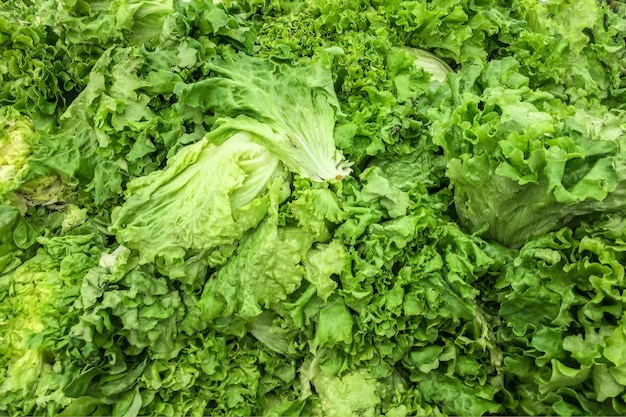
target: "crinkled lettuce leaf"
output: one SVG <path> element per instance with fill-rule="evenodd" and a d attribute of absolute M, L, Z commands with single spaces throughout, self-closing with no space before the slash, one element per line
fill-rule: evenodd
<path fill-rule="evenodd" d="M 507 46 L 494 51 L 497 57 L 512 56 L 520 63 L 523 73 L 528 76 L 532 87 L 548 91 L 566 102 L 605 102 L 610 107 L 623 107 L 624 85 L 622 72 L 624 60 L 626 56 L 626 42 L 622 35 L 626 25 L 626 18 L 623 12 L 623 4 L 603 1 L 586 0 L 582 1 L 536 1 L 520 0 L 512 4 L 512 15 L 524 24 L 513 26 L 499 37 Z"/>
<path fill-rule="evenodd" d="M 335 117 L 339 110 L 330 72 L 318 63 L 300 67 L 265 59 L 238 56 L 230 60 L 212 62 L 206 66 L 215 75 L 195 83 L 178 84 L 175 90 L 182 110 L 191 109 L 201 115 L 209 111 L 220 117 L 236 117 L 238 128 L 254 133 L 254 139 L 278 157 L 288 169 L 304 177 L 318 181 L 343 178 L 350 173 L 349 164 L 335 146 L 334 131 Z"/>
<path fill-rule="evenodd" d="M 625 360 L 622 347 L 626 326 L 623 309 L 624 265 L 626 250 L 626 222 L 622 216 L 604 216 L 599 222 L 585 223 L 574 229 L 564 228 L 529 241 L 516 255 L 496 282 L 496 291 L 502 323 L 498 333 L 499 343 L 503 346 L 504 364 L 503 372 L 509 385 L 516 387 L 520 410 L 528 414 L 593 415 L 621 414 L 626 410 L 624 393 L 626 386 L 624 375 Z"/>
<path fill-rule="evenodd" d="M 0 110 L 0 202 L 6 203 L 11 201 L 11 192 L 15 191 L 26 179 L 29 172 L 28 159 L 31 154 L 31 149 L 29 144 L 32 142 L 31 136 L 35 135 L 34 128 L 30 119 L 22 115 L 16 110 L 10 107 L 2 107 Z"/>
<path fill-rule="evenodd" d="M 40 245 L 36 253 L 14 269 L 0 273 L 0 347 L 0 410 L 12 414 L 56 414 L 72 401 L 65 388 L 86 364 L 85 358 L 71 349 L 77 342 L 70 334 L 70 329 L 79 321 L 73 305 L 79 295 L 82 278 L 88 270 L 97 265 L 97 258 L 106 243 L 98 222 L 90 220 L 82 226 L 63 236 L 47 237 L 41 236 L 37 239 Z"/>
<path fill-rule="evenodd" d="M 456 209 L 461 223 L 472 232 L 479 232 L 509 247 L 518 248 L 531 236 L 555 230 L 583 216 L 624 210 L 626 186 L 626 145 L 624 133 L 626 114 L 618 110 L 612 111 L 600 105 L 590 108 L 569 106 L 545 91 L 529 89 L 528 78 L 519 73 L 519 64 L 511 58 L 490 62 L 484 69 L 471 68 L 440 90 L 440 106 L 429 113 L 433 121 L 432 130 L 436 143 L 443 147 L 448 164 L 447 174 L 454 189 Z"/>

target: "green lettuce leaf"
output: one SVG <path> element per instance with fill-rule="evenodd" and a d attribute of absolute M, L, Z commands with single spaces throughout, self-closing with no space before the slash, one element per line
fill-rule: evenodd
<path fill-rule="evenodd" d="M 286 178 L 282 166 L 277 158 L 265 148 L 255 142 L 249 133 L 235 131 L 223 127 L 212 132 L 199 142 L 181 149 L 168 163 L 166 169 L 136 179 L 129 183 L 125 204 L 113 211 L 111 229 L 117 236 L 118 241 L 129 248 L 139 250 L 142 262 L 149 262 L 158 257 L 164 259 L 167 264 L 184 259 L 188 252 L 192 254 L 205 253 L 212 264 L 224 263 L 225 257 L 230 255 L 246 231 L 257 226 L 263 219 L 272 205 L 276 205 L 286 198 L 284 187 Z"/>
<path fill-rule="evenodd" d="M 234 255 L 205 285 L 200 304 L 206 321 L 222 316 L 228 318 L 232 316 L 248 320 L 257 316 L 265 309 L 271 308 L 274 304 L 284 300 L 300 287 L 305 274 L 305 269 L 301 263 L 314 241 L 312 234 L 298 228 L 278 227 L 273 217 L 268 217 L 257 229 L 249 231 L 243 239 Z"/>
<path fill-rule="evenodd" d="M 2 107 L 0 110 L 0 202 L 5 203 L 11 202 L 12 192 L 19 188 L 25 181 L 29 172 L 28 159 L 32 153 L 29 145 L 32 141 L 31 136 L 35 135 L 34 129 L 31 122 L 27 117 L 20 115 L 18 111 L 10 107 Z"/>
<path fill-rule="evenodd" d="M 529 77 L 531 87 L 548 91 L 566 102 L 574 103 L 604 101 L 611 107 L 620 107 L 624 92 L 623 79 L 621 71 L 623 61 L 626 56 L 626 42 L 621 34 L 626 26 L 626 19 L 623 13 L 612 10 L 610 2 L 585 0 L 580 2 L 562 1 L 543 2 L 517 1 L 512 8 L 512 15 L 524 23 L 511 28 L 500 36 L 506 47 L 495 50 L 496 56 L 513 56 L 520 64 L 522 73 Z"/>
<path fill-rule="evenodd" d="M 528 237 L 555 230 L 583 216 L 605 212 L 617 212 L 624 209 L 626 182 L 626 158 L 623 126 L 626 114 L 599 106 L 587 109 L 568 106 L 547 92 L 527 88 L 528 80 L 518 72 L 519 65 L 513 58 L 490 62 L 482 71 L 476 66 L 440 90 L 444 96 L 438 111 L 431 110 L 433 139 L 443 148 L 448 162 L 447 174 L 454 188 L 456 209 L 461 223 L 472 232 L 485 232 L 486 236 L 510 247 L 519 248 Z"/>
<path fill-rule="evenodd" d="M 97 221 L 90 221 L 64 236 L 48 237 L 39 237 L 40 247 L 36 254 L 11 271 L 0 275 L 0 337 L 1 341 L 0 364 L 0 410 L 12 414 L 56 414 L 71 402 L 64 390 L 67 385 L 85 363 L 71 353 L 72 339 L 69 329 L 79 321 L 73 305 L 78 297 L 83 276 L 91 268 L 97 265 L 97 257 L 104 247 L 104 239 L 100 232 Z"/>
<path fill-rule="evenodd" d="M 626 380 L 623 376 L 624 357 L 620 348 L 624 335 L 625 326 L 623 310 L 624 262 L 626 251 L 626 221 L 620 216 L 603 216 L 603 220 L 593 223 L 584 223 L 574 230 L 565 228 L 529 241 L 506 267 L 505 272 L 497 281 L 495 290 L 500 303 L 499 314 L 503 322 L 497 333 L 501 345 L 505 347 L 503 372 L 508 384 L 519 399 L 519 407 L 524 413 L 569 415 L 576 414 L 611 415 L 625 410 L 624 395 Z"/>
<path fill-rule="evenodd" d="M 318 64 L 296 67 L 270 60 L 240 56 L 228 61 L 216 61 L 206 66 L 216 75 L 199 82 L 185 85 L 177 84 L 176 91 L 181 109 L 190 109 L 199 114 L 209 111 L 220 117 L 236 117 L 235 123 L 237 128 L 254 134 L 253 139 L 275 154 L 292 172 L 317 181 L 344 178 L 350 171 L 342 154 L 336 149 L 333 134 L 335 115 L 340 111 L 329 71 Z"/>
<path fill-rule="evenodd" d="M 352 371 L 340 376 L 328 376 L 319 368 L 317 360 L 313 358 L 309 363 L 304 363 L 301 372 L 301 378 L 304 382 L 305 386 L 309 385 L 316 390 L 317 404 L 314 411 L 316 414 L 330 416 L 375 416 L 381 401 L 377 379 L 370 374 L 366 369 Z"/>
<path fill-rule="evenodd" d="M 0 205 L 0 274 L 10 271 L 20 264 L 24 258 L 28 258 L 32 250 L 36 248 L 36 240 L 40 233 L 39 228 L 33 225 L 23 217 L 23 215 L 19 209 L 13 205 Z"/>

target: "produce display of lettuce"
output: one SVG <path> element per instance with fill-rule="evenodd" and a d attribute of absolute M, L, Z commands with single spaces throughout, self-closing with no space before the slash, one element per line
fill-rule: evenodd
<path fill-rule="evenodd" d="M 249 0 L 19 0 L 0 3 L 0 415 L 200 416 L 205 415 L 319 416 L 508 415 L 622 415 L 626 414 L 626 5 L 623 1 L 317 0 L 263 1 Z"/>

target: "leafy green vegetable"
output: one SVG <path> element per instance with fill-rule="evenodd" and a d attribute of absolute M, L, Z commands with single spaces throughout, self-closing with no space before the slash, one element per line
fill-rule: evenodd
<path fill-rule="evenodd" d="M 0 272 L 9 271 L 21 263 L 21 255 L 27 250 L 34 246 L 39 232 L 36 228 L 25 219 L 19 209 L 13 205 L 0 205 Z"/>
<path fill-rule="evenodd" d="M 49 238 L 42 237 L 38 239 L 42 246 L 36 254 L 12 271 L 3 274 L 0 289 L 1 308 L 0 313 L 0 324 L 2 331 L 2 372 L 0 376 L 1 408 L 12 414 L 26 414 L 57 413 L 70 403 L 65 388 L 81 365 L 74 360 L 70 352 L 72 348 L 70 330 L 76 319 L 72 306 L 79 293 L 83 274 L 98 262 L 93 258 L 102 250 L 104 238 L 98 231 L 97 224 L 92 221 L 83 229 L 67 235 Z"/>
<path fill-rule="evenodd" d="M 286 198 L 284 187 L 285 173 L 278 159 L 264 147 L 255 143 L 249 133 L 233 131 L 229 126 L 217 129 L 198 142 L 182 149 L 169 161 L 166 169 L 129 182 L 126 203 L 112 212 L 112 230 L 123 245 L 141 251 L 141 262 L 151 262 L 157 257 L 164 258 L 166 263 L 173 263 L 184 258 L 188 250 L 195 254 L 201 253 L 207 256 L 211 264 L 223 263 L 236 247 L 236 243 L 248 229 L 256 227 L 266 215 L 271 206 L 278 204 Z M 151 236 L 162 236 L 160 240 L 152 240 Z"/>
<path fill-rule="evenodd" d="M 33 127 L 29 120 L 21 115 L 15 110 L 9 107 L 4 107 L 0 109 L 0 139 L 0 197 L 3 204 L 11 201 L 9 193 L 16 190 L 26 179 L 28 172 L 28 165 L 27 161 L 31 153 L 29 145 L 29 136 L 34 135 Z"/>
<path fill-rule="evenodd" d="M 571 103 L 602 100 L 612 107 L 620 107 L 623 96 L 623 75 L 621 75 L 626 51 L 622 34 L 626 26 L 623 4 L 613 6 L 621 9 L 614 13 L 608 10 L 607 2 L 603 1 L 586 0 L 580 2 L 558 1 L 545 2 L 521 1 L 515 4 L 516 14 L 525 24 L 513 29 L 504 56 L 513 56 L 523 68 L 523 72 L 529 77 L 531 88 L 539 88 Z"/>
<path fill-rule="evenodd" d="M 434 140 L 443 147 L 449 161 L 447 174 L 455 190 L 455 203 L 461 222 L 473 232 L 487 228 L 488 236 L 509 247 L 520 247 L 528 237 L 555 230 L 582 216 L 595 213 L 623 211 L 625 207 L 626 177 L 626 158 L 623 125 L 624 113 L 597 106 L 591 109 L 577 108 L 562 103 L 549 93 L 527 88 L 528 79 L 518 72 L 518 63 L 512 59 L 491 62 L 472 85 L 477 73 L 475 67 L 454 83 L 450 90 L 442 92 L 443 99 L 437 111 L 432 111 Z"/>
<path fill-rule="evenodd" d="M 183 109 L 191 108 L 197 112 L 213 111 L 219 117 L 237 117 L 233 123 L 241 130 L 253 133 L 255 140 L 277 156 L 291 171 L 315 180 L 342 179 L 350 172 L 347 164 L 340 152 L 336 150 L 333 135 L 336 114 L 340 109 L 333 89 L 330 73 L 319 65 L 311 65 L 299 68 L 266 60 L 242 57 L 229 62 L 214 62 L 207 67 L 217 75 L 187 86 L 178 85 L 175 90 Z"/>
<path fill-rule="evenodd" d="M 376 379 L 363 370 L 353 371 L 341 377 L 329 377 L 325 375 L 315 367 L 316 360 L 314 358 L 310 366 L 312 369 L 307 370 L 306 378 L 310 378 L 310 381 L 315 389 L 319 398 L 319 405 L 317 410 L 315 410 L 318 414 L 331 416 L 352 415 L 373 415 L 380 402 L 380 398 L 377 392 L 377 383 Z"/>
<path fill-rule="evenodd" d="M 231 317 L 254 318 L 272 305 L 284 300 L 300 286 L 304 273 L 301 262 L 312 243 L 311 235 L 297 229 L 277 228 L 274 221 L 268 219 L 249 235 L 245 236 L 234 256 L 205 286 L 200 304 L 204 320 L 211 320 L 218 316 Z"/>
<path fill-rule="evenodd" d="M 435 55 L 427 51 L 414 48 L 406 48 L 405 50 L 407 53 L 415 56 L 415 60 L 413 64 L 417 67 L 422 69 L 426 72 L 430 74 L 432 79 L 441 82 L 445 80 L 447 74 L 452 71 L 445 61 L 439 58 Z"/>
<path fill-rule="evenodd" d="M 623 1 L 572 0 L 271 0 L 14 0 L 0 3 L 0 415 L 190 415 L 335 416 L 358 415 L 626 415 L 626 303 L 624 285 L 626 257 L 626 6 Z"/>
<path fill-rule="evenodd" d="M 505 373 L 519 385 L 521 411 L 530 414 L 543 414 L 555 411 L 562 414 L 610 414 L 625 409 L 623 371 L 624 360 L 618 352 L 624 336 L 623 297 L 624 257 L 626 248 L 624 244 L 624 219 L 618 216 L 601 220 L 594 225 L 584 224 L 573 230 L 567 228 L 538 238 L 524 247 L 496 283 L 503 326 L 500 336 L 504 345 L 509 347 L 504 353 Z"/>

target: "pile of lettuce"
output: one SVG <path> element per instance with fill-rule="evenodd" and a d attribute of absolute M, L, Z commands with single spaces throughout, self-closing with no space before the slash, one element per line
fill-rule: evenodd
<path fill-rule="evenodd" d="M 0 3 L 0 415 L 189 415 L 338 416 L 361 415 L 626 415 L 626 3 L 620 0 L 284 0 L 17 0 Z"/>

